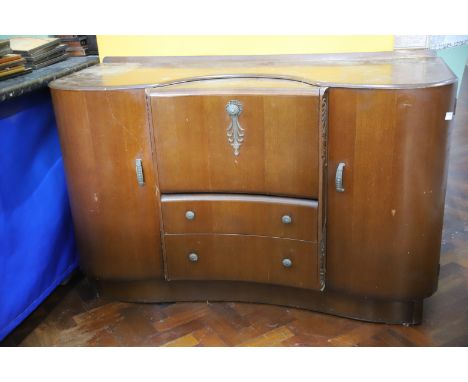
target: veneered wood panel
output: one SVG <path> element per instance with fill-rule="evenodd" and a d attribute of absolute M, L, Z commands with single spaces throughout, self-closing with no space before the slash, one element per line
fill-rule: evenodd
<path fill-rule="evenodd" d="M 88 89 L 99 90 L 134 87 L 142 88 L 200 78 L 222 78 L 228 76 L 247 77 L 251 76 L 275 78 L 286 78 L 318 86 L 351 87 L 367 88 L 371 87 L 404 88 L 428 87 L 443 84 L 456 82 L 456 78 L 442 58 L 426 50 L 410 51 L 312 55 L 268 55 L 172 57 L 129 57 L 107 58 L 105 62 L 114 62 L 110 64 L 104 63 L 59 79 L 52 82 L 50 86 L 65 89 L 84 90 Z"/>
<path fill-rule="evenodd" d="M 319 176 L 318 122 L 319 99 L 318 95 L 248 95 L 244 94 L 218 95 L 157 96 L 155 92 L 151 92 L 151 104 L 159 177 L 159 184 L 162 193 L 198 192 L 221 192 L 282 195 L 317 199 Z M 226 130 L 230 123 L 230 119 L 225 109 L 227 102 L 234 99 L 243 103 L 243 110 L 239 118 L 239 123 L 245 131 L 244 141 L 240 149 L 240 154 L 236 157 L 226 135 Z"/>
<path fill-rule="evenodd" d="M 330 89 L 329 102 L 329 164 L 328 193 L 327 288 L 374 297 L 407 300 L 427 297 L 436 290 L 437 284 L 446 181 L 449 122 L 445 120 L 446 112 L 454 112 L 455 85 L 434 88 L 406 90 L 372 90 Z M 345 162 L 344 179 L 344 193 L 335 191 L 335 171 L 340 162 Z"/>
<path fill-rule="evenodd" d="M 163 276 L 159 216 L 149 133 L 146 117 L 145 91 L 97 91 L 83 92 L 52 90 L 52 94 L 65 166 L 71 206 L 82 267 L 89 276 L 106 279 L 136 279 L 152 277 Z M 142 158 L 146 185 L 139 186 L 136 179 L 135 158 Z"/>
<path fill-rule="evenodd" d="M 277 284 L 312 289 L 319 289 L 319 281 L 317 267 L 317 247 L 316 243 L 294 240 L 242 235 L 164 235 L 166 252 L 167 268 L 167 280 L 224 280 L 249 281 L 272 284 Z M 193 252 L 198 255 L 198 262 L 192 262 L 188 259 L 188 255 Z M 292 266 L 288 268 L 284 267 L 281 261 L 288 257 L 292 262 Z"/>
<path fill-rule="evenodd" d="M 317 242 L 317 209 L 318 203 L 315 201 L 286 198 L 239 195 L 230 195 L 196 194 L 194 195 L 163 195 L 161 203 L 164 229 L 165 233 L 179 234 L 186 233 L 212 233 L 243 234 L 289 238 Z M 185 217 L 186 211 L 192 211 L 195 215 L 194 220 L 189 220 Z M 285 214 L 291 218 L 291 223 L 287 224 L 283 223 L 282 218 Z"/>

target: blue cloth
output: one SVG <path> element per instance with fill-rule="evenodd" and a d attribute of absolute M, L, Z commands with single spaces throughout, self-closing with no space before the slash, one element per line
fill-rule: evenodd
<path fill-rule="evenodd" d="M 34 310 L 77 266 L 76 250 L 69 204 L 65 181 L 64 170 L 50 94 L 47 88 L 0 103 L 0 341 Z"/>

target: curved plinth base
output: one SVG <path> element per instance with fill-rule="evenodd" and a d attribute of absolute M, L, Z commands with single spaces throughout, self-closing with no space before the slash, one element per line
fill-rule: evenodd
<path fill-rule="evenodd" d="M 97 285 L 101 293 L 124 301 L 149 303 L 160 302 L 229 301 L 273 304 L 306 309 L 354 319 L 372 322 L 400 324 L 420 324 L 422 316 L 422 300 L 407 302 L 391 301 L 371 299 L 348 295 L 331 291 L 320 292 L 303 289 L 253 283 L 222 281 L 183 281 L 144 280 L 140 281 L 98 281 Z"/>

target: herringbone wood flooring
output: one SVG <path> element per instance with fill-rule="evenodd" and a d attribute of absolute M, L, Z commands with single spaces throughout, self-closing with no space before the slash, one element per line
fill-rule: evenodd
<path fill-rule="evenodd" d="M 445 219 L 443 236 L 439 288 L 435 295 L 425 301 L 423 325 L 411 327 L 367 323 L 296 309 L 256 304 L 232 303 L 133 304 L 110 301 L 96 297 L 84 278 L 74 283 L 66 295 L 57 297 L 62 292 L 58 291 L 48 299 L 56 306 L 51 312 L 42 306 L 35 314 L 42 321 L 26 337 L 28 322 L 3 341 L 6 346 L 19 343 L 23 346 L 285 346 L 468 346 L 468 73 L 465 73 L 463 85 L 458 103 L 453 132 Z"/>

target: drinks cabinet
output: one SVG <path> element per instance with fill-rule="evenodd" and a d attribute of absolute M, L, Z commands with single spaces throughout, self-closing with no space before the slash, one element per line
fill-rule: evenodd
<path fill-rule="evenodd" d="M 429 52 L 324 55 L 168 57 L 117 57 L 106 59 L 103 63 L 50 83 L 64 161 L 81 267 L 88 277 L 96 281 L 101 293 L 126 301 L 147 302 L 188 301 L 243 301 L 291 306 L 373 322 L 417 324 L 422 320 L 423 300 L 435 292 L 437 285 L 447 172 L 450 126 L 455 110 L 456 78 L 442 60 Z"/>

